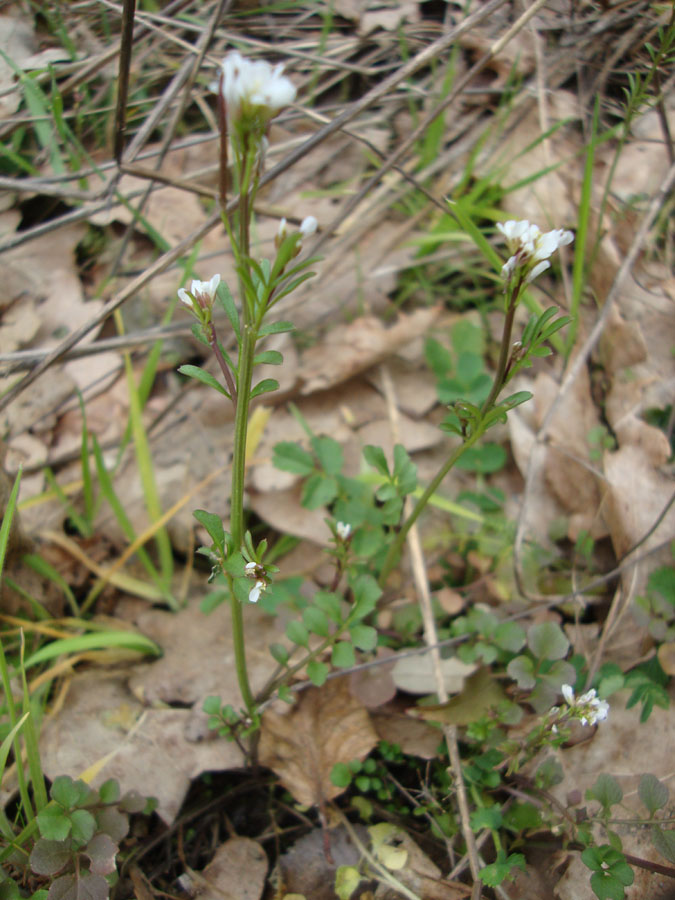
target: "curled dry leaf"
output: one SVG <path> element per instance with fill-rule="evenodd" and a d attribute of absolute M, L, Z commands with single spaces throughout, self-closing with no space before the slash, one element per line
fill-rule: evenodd
<path fill-rule="evenodd" d="M 343 789 L 335 786 L 330 779 L 331 770 L 336 763 L 365 758 L 378 740 L 365 707 L 350 692 L 348 678 L 338 678 L 328 682 L 321 688 L 310 688 L 302 692 L 296 705 L 283 714 L 275 709 L 264 713 L 259 754 L 261 763 L 273 770 L 299 803 L 309 806 L 327 801 L 339 795 Z"/>
<path fill-rule="evenodd" d="M 410 315 L 402 315 L 393 326 L 387 328 L 380 319 L 370 316 L 361 317 L 347 325 L 339 326 L 329 331 L 322 341 L 304 353 L 301 368 L 301 377 L 303 381 L 302 394 L 309 394 L 341 383 L 380 362 L 403 345 L 429 330 L 440 314 L 440 307 L 419 309 Z"/>

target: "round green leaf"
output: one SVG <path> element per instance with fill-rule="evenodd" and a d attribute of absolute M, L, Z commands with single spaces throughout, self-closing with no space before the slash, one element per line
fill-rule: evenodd
<path fill-rule="evenodd" d="M 355 663 L 355 657 L 353 645 L 348 642 L 344 641 L 338 643 L 333 647 L 332 656 L 332 664 L 337 668 L 347 668 L 352 667 Z"/>
<path fill-rule="evenodd" d="M 328 666 L 325 664 L 316 660 L 311 660 L 307 665 L 307 677 L 316 687 L 320 687 L 325 683 L 328 673 Z"/>
<path fill-rule="evenodd" d="M 559 625 L 553 622 L 544 622 L 530 626 L 527 633 L 528 646 L 537 659 L 557 660 L 565 657 L 569 648 L 569 642 Z"/>

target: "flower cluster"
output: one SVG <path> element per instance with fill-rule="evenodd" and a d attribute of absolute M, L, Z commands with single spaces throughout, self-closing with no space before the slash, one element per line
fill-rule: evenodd
<path fill-rule="evenodd" d="M 576 698 L 572 685 L 564 684 L 561 689 L 567 708 L 561 709 L 555 706 L 551 711 L 551 715 L 558 715 L 578 719 L 583 726 L 594 725 L 608 718 L 609 704 L 605 701 L 598 698 L 596 690 L 593 688 Z"/>
<path fill-rule="evenodd" d="M 540 274 L 550 267 L 549 259 L 558 248 L 570 244 L 575 238 L 572 232 L 559 229 L 544 233 L 535 225 L 526 220 L 517 221 L 510 220 L 504 223 L 498 223 L 497 228 L 504 236 L 511 256 L 502 268 L 502 276 L 508 283 L 517 269 L 522 269 L 525 276 L 525 282 L 529 283 Z"/>
<path fill-rule="evenodd" d="M 281 110 L 293 102 L 296 95 L 296 89 L 290 80 L 283 75 L 283 63 L 274 67 L 264 60 L 254 61 L 242 56 L 239 52 L 234 51 L 227 54 L 223 61 L 220 76 L 219 89 L 226 105 L 228 123 L 235 124 L 254 119 L 264 125 Z"/>
<path fill-rule="evenodd" d="M 193 280 L 189 292 L 182 288 L 178 290 L 178 296 L 181 301 L 201 319 L 200 311 L 205 313 L 210 312 L 214 302 L 216 292 L 221 279 L 220 274 L 216 274 L 207 282 Z"/>

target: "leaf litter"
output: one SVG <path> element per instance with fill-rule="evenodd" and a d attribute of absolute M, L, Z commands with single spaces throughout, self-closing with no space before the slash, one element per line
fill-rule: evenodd
<path fill-rule="evenodd" d="M 112 754 L 101 774 L 158 797 L 160 815 L 169 824 L 175 819 L 191 780 L 203 771 L 236 768 L 243 762 L 237 747 L 209 734 L 200 703 L 211 691 L 238 703 L 228 655 L 224 606 L 205 629 L 194 600 L 178 615 L 140 608 L 135 601 L 120 605 L 120 614 L 163 645 L 164 659 L 107 672 L 88 670 L 66 679 L 61 708 L 45 724 L 42 738 L 46 774 L 78 774 Z M 663 432 L 644 420 L 648 408 L 663 408 L 672 396 L 672 276 L 647 265 L 619 299 L 597 355 L 609 381 L 604 411 L 617 443 L 593 460 L 587 434 L 601 421 L 590 369 L 575 382 L 558 413 L 536 498 L 528 496 L 528 529 L 544 538 L 554 519 L 563 514 L 571 540 L 588 528 L 598 540 L 608 533 L 618 559 L 640 541 L 659 516 L 672 486 L 665 468 L 671 452 Z M 319 277 L 288 314 L 310 332 L 328 323 L 326 334 L 291 362 L 281 403 L 293 398 L 315 433 L 331 435 L 343 443 L 348 463 L 356 467 L 361 443 L 380 440 L 389 423 L 378 389 L 377 365 L 384 360 L 404 370 L 403 356 L 415 337 L 439 327 L 434 308 L 405 315 L 388 328 L 370 314 L 385 309 L 400 272 L 412 263 L 415 251 L 401 244 L 405 229 L 375 208 L 375 217 L 332 234 Z M 329 776 L 332 762 L 364 757 L 383 733 L 377 720 L 400 721 L 401 742 L 422 724 L 418 747 L 439 734 L 424 723 L 368 708 L 349 677 L 301 692 L 295 708 L 266 713 L 261 753 L 296 799 L 309 806 L 337 795 Z M 27 298 L 2 314 L 3 348 L 54 345 L 59 329 L 90 318 L 100 300 L 86 300 L 72 258 L 82 230 L 58 228 L 43 245 L 34 237 L 27 254 L 4 255 L 20 276 L 28 259 L 40 259 Z M 166 414 L 155 456 L 164 509 L 180 498 L 195 471 L 210 472 L 216 459 L 226 468 L 231 446 L 231 422 L 197 389 L 182 406 L 174 375 L 168 375 L 169 394 L 153 398 L 147 417 Z M 42 448 L 53 448 L 56 425 L 61 448 L 76 447 L 79 428 L 76 414 L 56 412 L 77 385 L 85 390 L 95 379 L 90 363 L 55 366 L 40 392 L 26 394 L 6 412 L 14 471 L 20 460 L 40 461 Z M 278 403 L 272 413 L 251 464 L 249 507 L 278 531 L 299 534 L 313 547 L 326 541 L 323 511 L 302 510 L 297 486 L 268 464 L 274 442 L 303 437 L 295 419 Z M 277 215 L 314 203 L 303 194 L 313 184 L 331 188 L 331 160 L 349 146 L 350 162 L 332 176 L 347 179 L 352 165 L 355 186 L 366 170 L 366 155 L 341 136 L 323 145 L 270 187 L 266 199 L 274 215 L 259 215 L 258 243 L 264 249 L 276 231 Z M 609 766 L 634 770 L 636 724 L 616 703 L 617 710 L 591 740 L 559 754 L 570 773 L 558 791 L 561 802 L 581 771 L 584 783 Z M 582 145 L 568 126 L 520 160 L 517 155 L 541 135 L 541 110 L 530 110 L 500 152 L 512 161 L 505 184 L 515 185 L 534 170 L 572 157 Z M 520 217 L 574 220 L 579 188 L 561 166 L 533 185 L 507 194 L 505 207 Z M 154 191 L 145 213 L 148 224 L 172 244 L 204 223 L 207 211 L 197 195 L 167 184 Z M 241 871 L 250 874 L 250 896 L 260 896 L 265 877 L 258 843 L 234 837 L 217 852 L 218 863 L 201 874 L 220 897 Z M 432 379 L 413 374 L 406 394 L 403 377 L 396 386 L 402 411 L 421 420 L 413 437 L 413 420 L 404 420 L 404 436 L 412 453 L 431 450 L 424 433 L 438 412 Z M 510 426 L 511 445 L 522 475 L 527 471 L 529 447 L 558 388 L 559 373 L 548 370 L 536 374 L 533 391 L 539 402 L 528 425 Z M 639 165 L 627 154 L 619 182 L 633 196 L 645 188 L 637 173 L 657 171 L 665 159 L 652 116 L 644 125 L 644 143 L 628 144 Z M 163 173 L 214 188 L 213 150 L 207 143 L 168 155 Z M 607 233 L 590 280 L 601 298 L 622 260 L 628 224 L 607 219 Z M 336 11 L 357 22 L 363 37 L 397 26 L 400 10 L 345 3 Z M 271 672 L 267 644 L 275 639 L 275 624 L 255 611 L 246 629 L 255 650 L 254 680 L 261 684 Z M 672 744 L 672 720 L 659 709 L 654 710 L 654 759 L 644 757 L 644 767 L 668 780 L 664 749 Z M 515 63 L 525 74 L 536 64 L 524 34 L 495 65 L 502 84 Z M 146 297 L 152 309 L 163 312 L 177 285 L 179 274 L 173 270 L 153 280 Z M 218 228 L 205 237 L 200 253 L 218 271 L 234 273 Z M 555 124 L 576 115 L 575 99 L 554 89 L 546 97 L 546 113 Z M 140 494 L 130 467 L 120 480 L 120 492 L 135 516 L 142 516 Z M 672 509 L 638 551 L 650 550 L 673 538 L 675 527 Z M 174 541 L 184 552 L 193 546 L 193 524 L 187 506 Z M 572 886 L 576 857 L 555 893 L 563 900 L 587 889 L 588 880 Z M 639 590 L 655 560 L 623 576 L 629 598 Z M 97 220 L 104 229 L 129 220 L 128 209 L 118 204 Z M 485 31 L 464 44 L 478 52 L 492 42 L 495 34 Z M 112 378 L 120 357 L 112 356 L 97 368 L 96 377 Z M 119 187 L 122 194 L 143 188 L 148 181 L 125 175 Z M 367 314 L 345 324 L 335 314 L 353 313 L 364 296 Z M 336 214 L 334 198 L 321 198 L 322 222 Z M 203 495 L 224 497 L 227 474 Z M 321 856 L 319 831 L 309 834 L 314 858 Z M 514 470 L 509 485 L 518 496 L 522 485 Z M 383 670 L 379 690 L 381 699 L 389 693 Z M 45 284 L 56 292 L 45 306 Z M 101 389 L 104 404 L 113 394 L 108 386 Z M 324 868 L 316 887 L 331 878 Z M 427 401 L 414 403 L 423 386 Z"/>

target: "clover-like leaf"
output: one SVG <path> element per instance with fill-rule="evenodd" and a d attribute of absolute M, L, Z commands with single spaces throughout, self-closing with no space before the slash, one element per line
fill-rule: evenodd
<path fill-rule="evenodd" d="M 32 872 L 38 875 L 52 876 L 63 870 L 72 858 L 73 854 L 67 841 L 38 839 L 35 844 L 30 854 L 29 861 Z"/>
<path fill-rule="evenodd" d="M 527 636 L 529 648 L 537 659 L 555 660 L 564 658 L 569 648 L 569 641 L 558 624 L 553 622 L 543 622 L 530 626 Z"/>

